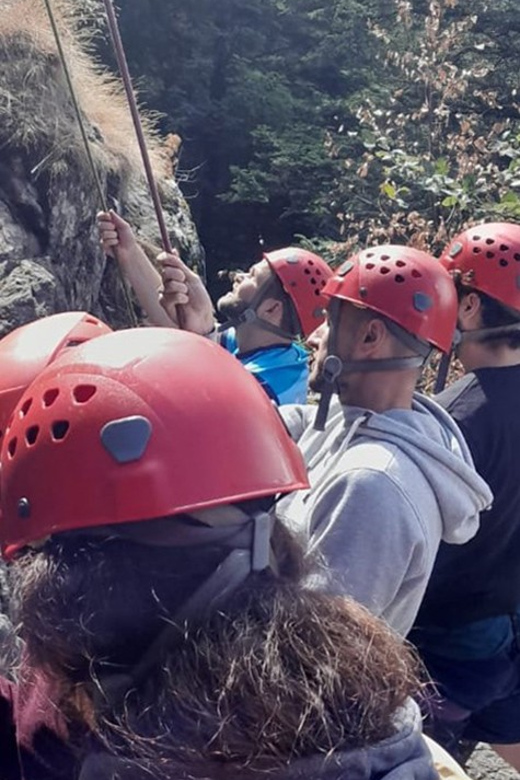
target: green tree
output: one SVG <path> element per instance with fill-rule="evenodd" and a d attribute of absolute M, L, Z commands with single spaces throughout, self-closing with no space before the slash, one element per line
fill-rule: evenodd
<path fill-rule="evenodd" d="M 406 0 L 394 0 L 397 24 L 389 28 L 376 23 L 372 32 L 384 45 L 385 53 L 382 61 L 391 90 L 386 99 L 380 92 L 376 100 L 372 95 L 358 107 L 360 134 L 364 149 L 360 164 L 348 155 L 348 146 L 337 140 L 333 153 L 354 174 L 337 181 L 337 196 L 342 205 L 339 214 L 345 235 L 351 243 L 379 240 L 411 240 L 418 246 L 438 248 L 447 238 L 470 220 L 520 217 L 520 131 L 515 85 L 510 73 L 511 59 L 504 60 L 505 43 L 492 28 L 481 21 L 490 13 L 487 3 L 472 3 L 474 13 L 467 15 L 467 4 L 458 5 L 457 0 L 431 0 L 421 14 Z"/>
<path fill-rule="evenodd" d="M 334 209 L 330 205 L 330 187 L 343 165 L 329 154 L 329 140 L 340 122 L 355 128 L 356 116 L 344 108 L 350 96 L 369 88 L 374 47 L 379 45 L 368 30 L 383 5 L 381 0 L 227 0 L 192 0 L 190 4 L 177 0 L 124 0 L 121 9 L 121 29 L 140 94 L 147 107 L 162 112 L 161 130 L 181 135 L 184 141 L 180 161 L 180 180 L 189 198 L 203 238 L 217 267 L 255 252 L 260 234 L 269 246 L 291 242 L 296 233 L 340 237 Z M 110 62 L 110 51 L 100 43 L 103 58 Z"/>
<path fill-rule="evenodd" d="M 190 202 L 210 258 L 210 272 L 215 280 L 217 268 L 250 260 L 259 250 L 260 235 L 268 247 L 293 241 L 299 234 L 318 242 L 347 239 L 349 244 L 397 238 L 436 246 L 468 220 L 494 216 L 511 218 L 520 214 L 518 197 L 519 113 L 515 83 L 520 57 L 520 27 L 515 0 L 314 0 L 150 0 L 121 0 L 121 26 L 131 66 L 145 106 L 162 113 L 160 130 L 182 136 L 179 177 Z M 105 61 L 111 61 L 109 51 L 101 37 L 98 42 Z"/>

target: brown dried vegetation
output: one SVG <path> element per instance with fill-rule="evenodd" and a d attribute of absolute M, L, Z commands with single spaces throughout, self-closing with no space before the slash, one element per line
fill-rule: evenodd
<path fill-rule="evenodd" d="M 35 170 L 45 169 L 53 175 L 59 174 L 67 164 L 73 161 L 84 168 L 87 159 L 67 88 L 55 41 L 44 4 L 39 0 L 3 0 L 0 21 L 0 142 L 4 146 L 22 149 L 39 156 L 40 161 Z M 100 168 L 128 177 L 141 171 L 141 160 L 122 86 L 110 75 L 95 63 L 90 54 L 90 37 L 84 25 L 80 25 L 76 8 L 65 0 L 54 0 L 53 8 L 78 101 L 85 119 L 94 157 Z M 159 176 L 170 173 L 167 154 L 163 152 L 150 118 L 145 118 L 147 138 L 156 172 Z"/>

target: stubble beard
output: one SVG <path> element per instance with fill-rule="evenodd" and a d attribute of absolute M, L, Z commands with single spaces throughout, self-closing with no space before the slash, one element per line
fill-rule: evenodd
<path fill-rule="evenodd" d="M 233 293 L 228 293 L 217 301 L 217 310 L 220 315 L 227 319 L 231 319 L 239 316 L 245 312 L 250 304 L 234 296 Z"/>

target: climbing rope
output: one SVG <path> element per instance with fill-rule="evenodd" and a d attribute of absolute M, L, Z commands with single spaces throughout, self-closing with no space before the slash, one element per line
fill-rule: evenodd
<path fill-rule="evenodd" d="M 129 69 L 112 0 L 103 0 L 107 18 L 109 32 L 112 44 L 125 90 L 144 167 L 149 188 L 161 236 L 163 250 L 168 253 L 172 252 L 170 237 L 165 222 L 158 189 L 155 179 L 133 88 Z M 184 313 L 182 307 L 176 305 L 176 316 L 179 327 L 183 329 L 184 321 Z"/>
<path fill-rule="evenodd" d="M 92 151 L 91 143 L 88 137 L 85 125 L 68 65 L 60 34 L 53 11 L 50 0 L 44 0 L 45 5 L 56 44 L 62 68 L 64 73 L 86 153 L 89 166 L 91 170 L 100 203 L 103 211 L 107 212 L 109 209 Z M 117 264 L 118 271 L 130 320 L 134 327 L 138 327 L 138 322 L 125 279 L 120 266 Z"/>

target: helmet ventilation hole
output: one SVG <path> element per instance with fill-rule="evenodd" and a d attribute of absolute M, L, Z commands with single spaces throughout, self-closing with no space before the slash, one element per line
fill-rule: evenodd
<path fill-rule="evenodd" d="M 508 267 L 509 263 L 508 262 L 505 258 L 501 258 L 499 261 L 499 265 L 502 267 Z"/>
<path fill-rule="evenodd" d="M 81 385 L 74 388 L 73 394 L 75 401 L 79 404 L 85 404 L 93 398 L 97 391 L 96 387 L 92 385 Z"/>
<path fill-rule="evenodd" d="M 478 254 L 482 251 L 480 247 L 475 247 L 473 248 L 473 252 L 474 254 Z"/>
<path fill-rule="evenodd" d="M 406 262 L 405 262 L 401 260 L 397 260 L 396 262 L 396 266 L 400 268 L 406 267 Z"/>
<path fill-rule="evenodd" d="M 495 243 L 494 239 L 490 238 L 487 238 L 485 242 L 487 245 L 491 245 Z"/>
<path fill-rule="evenodd" d="M 14 458 L 17 448 L 17 442 L 18 444 L 17 438 L 12 438 L 14 439 L 11 439 L 8 445 L 8 453 L 10 458 Z"/>
<path fill-rule="evenodd" d="M 491 251 L 487 251 L 486 253 L 486 257 L 489 259 L 491 259 L 495 257 L 495 253 Z"/>
<path fill-rule="evenodd" d="M 23 405 L 21 408 L 20 412 L 20 416 L 22 419 L 26 417 L 31 408 L 33 403 L 33 399 L 28 399 Z"/>
<path fill-rule="evenodd" d="M 395 277 L 395 281 L 398 283 L 404 283 L 405 281 L 405 276 L 404 278 L 401 274 L 397 274 Z"/>
<path fill-rule="evenodd" d="M 310 269 L 307 268 L 305 269 L 304 270 L 305 275 L 310 275 L 311 273 Z"/>
<path fill-rule="evenodd" d="M 411 273 L 412 277 L 418 279 L 418 278 L 422 278 L 422 274 L 416 269 L 412 269 Z"/>
<path fill-rule="evenodd" d="M 473 241 L 479 241 L 481 239 L 480 235 L 474 235 L 472 238 Z"/>
<path fill-rule="evenodd" d="M 509 251 L 509 246 L 504 244 L 501 244 L 500 247 L 500 251 L 506 252 Z"/>
<path fill-rule="evenodd" d="M 515 261 L 520 262 L 520 253 L 515 253 L 514 256 Z"/>
<path fill-rule="evenodd" d="M 365 267 L 368 270 L 373 270 L 375 268 L 375 264 L 373 263 L 367 263 Z"/>
<path fill-rule="evenodd" d="M 390 273 L 390 268 L 386 267 L 382 267 L 381 269 L 380 267 L 380 273 L 384 275 Z"/>
<path fill-rule="evenodd" d="M 46 391 L 43 397 L 43 404 L 45 408 L 49 408 L 54 404 L 57 399 L 59 395 L 59 391 L 57 388 L 53 388 L 53 389 Z"/>
<path fill-rule="evenodd" d="M 380 259 L 382 260 L 380 261 L 386 261 L 390 259 L 389 255 L 381 255 Z"/>
<path fill-rule="evenodd" d="M 70 422 L 61 420 L 53 423 L 52 428 L 52 436 L 53 440 L 57 441 L 61 441 L 65 439 L 70 428 Z"/>
<path fill-rule="evenodd" d="M 40 431 L 39 426 L 31 426 L 27 431 L 25 436 L 26 442 L 28 446 L 33 446 L 37 441 Z"/>

